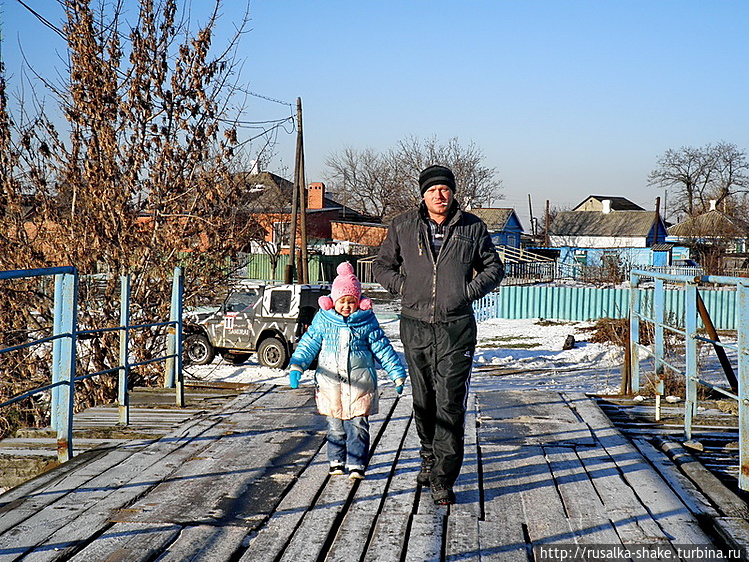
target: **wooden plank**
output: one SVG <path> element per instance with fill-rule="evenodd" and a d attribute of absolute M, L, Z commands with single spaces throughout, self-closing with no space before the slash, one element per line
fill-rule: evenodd
<path fill-rule="evenodd" d="M 746 503 L 724 484 L 700 462 L 691 455 L 680 443 L 661 441 L 660 447 L 688 478 L 690 482 L 694 482 L 699 488 L 704 496 L 708 497 L 717 507 L 724 516 L 741 518 L 745 519 L 749 518 L 749 508 Z"/>
<path fill-rule="evenodd" d="M 465 447 L 463 463 L 461 472 L 455 484 L 454 489 L 456 496 L 456 504 L 451 507 L 451 515 L 466 516 L 477 518 L 481 517 L 482 513 L 480 490 L 480 480 L 477 425 L 478 421 L 478 405 L 475 393 L 469 393 L 465 425 Z"/>
<path fill-rule="evenodd" d="M 714 528 L 718 534 L 725 542 L 728 547 L 734 551 L 740 553 L 740 560 L 749 560 L 749 523 L 745 518 L 727 517 L 720 517 L 713 520 L 713 524 Z M 734 553 L 732 559 L 738 559 Z"/>
<path fill-rule="evenodd" d="M 522 488 L 518 478 L 520 467 L 524 466 L 526 455 L 519 445 L 495 445 L 482 443 L 480 448 L 483 473 L 483 490 L 485 518 L 479 525 L 479 540 L 482 551 L 482 559 L 496 561 L 527 560 L 526 541 L 523 529 L 525 523 L 521 495 Z"/>
<path fill-rule="evenodd" d="M 583 518 L 589 516 L 594 516 L 604 515 L 605 509 L 593 486 L 585 469 L 574 450 L 568 448 L 554 447 L 544 447 L 546 457 L 564 504 L 567 513 L 570 518 Z"/>
<path fill-rule="evenodd" d="M 481 393 L 480 439 L 487 442 L 497 443 L 516 441 L 533 445 L 593 445 L 593 438 L 587 425 L 581 421 L 565 400 L 556 392 L 537 391 L 525 392 L 510 392 L 486 391 Z"/>
<path fill-rule="evenodd" d="M 685 504 L 697 517 L 712 518 L 720 516 L 710 502 L 687 476 L 680 472 L 674 463 L 670 460 L 666 454 L 656 449 L 648 442 L 643 439 L 634 439 L 633 443 L 641 454 L 652 464 Z"/>
<path fill-rule="evenodd" d="M 541 545 L 569 543 L 574 542 L 574 533 L 569 524 L 562 501 L 543 452 L 542 448 L 534 446 L 526 446 L 523 450 L 525 454 L 524 465 L 515 467 L 518 472 L 518 483 L 529 536 L 534 546 Z"/>
<path fill-rule="evenodd" d="M 364 556 L 364 562 L 375 562 L 400 560 L 406 543 L 411 539 L 406 535 L 411 515 L 400 511 L 382 512 L 377 519 L 372 536 L 370 546 Z"/>
<path fill-rule="evenodd" d="M 96 560 L 105 560 L 109 562 L 146 562 L 153 559 L 161 553 L 164 546 L 177 537 L 181 530 L 180 526 L 172 525 L 124 523 L 112 526 L 94 541 L 70 559 L 75 562 L 88 562 Z M 28 560 L 38 560 L 41 558 L 31 555 Z"/>
<path fill-rule="evenodd" d="M 405 562 L 441 562 L 445 520 L 445 508 L 440 508 L 432 513 L 413 515 L 410 533 L 406 546 Z"/>
<path fill-rule="evenodd" d="M 367 478 L 359 483 L 351 507 L 340 525 L 334 542 L 325 559 L 331 562 L 346 562 L 361 559 L 368 543 L 369 531 L 373 528 L 390 483 L 394 463 L 399 453 L 409 426 L 411 407 L 410 401 L 400 399 L 397 403 L 372 456 L 367 472 Z"/>
<path fill-rule="evenodd" d="M 75 478 L 86 478 L 85 474 L 81 472 L 73 476 L 73 473 L 78 471 L 83 464 L 88 464 L 106 455 L 109 451 L 89 451 L 77 456 L 60 466 L 4 493 L 0 498 L 0 517 L 2 513 L 2 506 L 11 502 L 16 502 L 32 496 L 49 497 L 49 488 L 64 478 L 68 479 L 66 486 L 75 488 Z M 208 422 L 203 418 L 196 418 L 187 422 L 166 436 L 165 440 L 174 440 L 188 435 L 191 427 L 201 426 L 204 431 L 206 427 L 215 425 L 218 420 L 212 420 Z M 237 398 L 217 409 L 214 413 L 218 414 L 234 407 L 235 402 L 250 403 L 265 392 L 256 389 Z M 95 467 L 92 472 L 97 474 L 103 470 Z M 143 445 L 143 441 L 138 440 L 138 444 Z"/>
<path fill-rule="evenodd" d="M 224 525 L 219 526 L 199 525 L 184 528 L 177 539 L 168 546 L 162 555 L 158 557 L 159 562 L 227 562 L 234 559 L 235 553 L 241 549 L 243 541 L 247 534 L 248 529 L 242 526 Z"/>
<path fill-rule="evenodd" d="M 546 457 L 564 505 L 570 525 L 576 536 L 576 543 L 581 544 L 591 544 L 621 545 L 622 543 L 611 524 L 605 509 L 586 471 L 573 449 L 549 447 L 544 449 Z"/>
<path fill-rule="evenodd" d="M 174 471 L 176 465 L 208 444 L 197 440 L 192 440 L 170 455 L 157 453 L 153 455 L 139 454 L 124 458 L 115 469 L 111 468 L 101 475 L 90 480 L 85 487 L 72 490 L 57 501 L 32 514 L 30 518 L 0 537 L 0 547 L 6 539 L 31 549 L 36 545 L 57 544 L 56 557 L 75 550 L 79 544 L 109 525 L 109 520 L 117 510 L 138 496 L 153 488 L 158 481 Z M 113 471 L 121 480 L 113 482 Z M 152 449 L 165 444 L 157 442 Z"/>
<path fill-rule="evenodd" d="M 284 562 L 298 562 L 302 560 L 316 560 L 321 554 L 329 536 L 333 531 L 340 515 L 346 506 L 356 484 L 345 477 L 335 477 L 330 479 L 321 495 L 313 507 L 306 514 L 291 539 L 280 560 Z"/>
<path fill-rule="evenodd" d="M 172 437 L 159 440 L 148 447 L 135 453 L 125 450 L 113 451 L 100 474 L 83 482 L 84 486 L 80 487 L 72 486 L 64 489 L 64 493 L 33 514 L 32 518 L 0 536 L 0 548 L 4 547 L 6 542 L 24 545 L 27 549 L 51 541 L 60 544 L 59 550 L 61 554 L 76 548 L 81 542 L 106 527 L 116 511 L 137 497 L 151 491 L 163 479 L 172 475 L 182 462 L 198 454 L 226 432 L 223 423 L 229 416 L 221 412 L 217 417 L 210 416 L 177 431 Z M 242 409 L 251 398 L 247 397 L 244 401 L 235 402 L 234 407 Z M 81 475 L 79 471 L 75 476 L 79 486 Z M 85 469 L 90 472 L 94 465 L 86 465 Z M 111 466 L 112 460 L 118 461 L 115 466 Z M 65 485 L 64 481 L 57 486 Z"/>
<path fill-rule="evenodd" d="M 323 446 L 318 452 L 311 464 L 299 477 L 287 495 L 283 498 L 276 511 L 262 529 L 253 537 L 241 559 L 241 562 L 271 562 L 276 561 L 295 532 L 301 521 L 328 479 L 328 466 L 327 455 Z"/>
<path fill-rule="evenodd" d="M 409 426 L 406 432 L 405 439 L 395 464 L 393 474 L 385 501 L 382 507 L 383 513 L 400 513 L 411 514 L 414 510 L 417 488 L 416 477 L 420 469 L 420 443 L 411 412 L 409 420 Z M 402 399 L 412 411 L 411 397 L 407 396 Z M 428 493 L 428 489 L 424 490 Z"/>
<path fill-rule="evenodd" d="M 211 439 L 206 448 L 183 463 L 169 478 L 158 484 L 141 500 L 130 506 L 127 513 L 119 514 L 118 519 L 136 522 L 197 523 L 213 524 L 229 517 L 243 517 L 244 497 L 250 485 L 258 480 L 284 449 L 288 442 L 301 442 L 307 434 L 305 429 L 313 418 L 318 419 L 311 406 L 312 395 L 290 392 L 282 392 L 264 398 L 254 403 L 252 407 L 238 410 L 225 418 L 221 426 L 223 432 Z"/>
<path fill-rule="evenodd" d="M 666 543 L 667 540 L 661 529 L 649 514 L 646 507 L 639 500 L 634 492 L 624 479 L 616 465 L 604 450 L 599 448 L 591 449 L 581 448 L 578 452 L 579 457 L 591 476 L 591 480 L 606 509 L 610 520 L 623 544 L 646 544 L 660 542 Z"/>
<path fill-rule="evenodd" d="M 445 547 L 445 562 L 452 562 L 465 561 L 476 562 L 481 562 L 481 554 L 479 540 L 478 518 L 471 515 L 455 514 L 451 511 L 450 515 L 447 519 L 447 523 Z"/>
<path fill-rule="evenodd" d="M 511 519 L 509 516 L 506 520 L 493 518 L 478 522 L 479 528 L 479 542 L 482 562 L 528 562 L 530 558 L 526 541 L 522 532 L 522 526 L 517 519 Z"/>
<path fill-rule="evenodd" d="M 285 498 L 268 522 L 251 541 L 241 560 L 243 561 L 277 560 L 280 555 L 282 560 L 306 560 L 318 557 L 326 545 L 328 536 L 333 531 L 332 527 L 341 516 L 343 509 L 348 503 L 353 489 L 359 485 L 344 477 L 334 477 L 327 479 L 327 455 L 324 446 L 315 459 L 315 469 L 307 480 L 325 486 L 313 506 L 313 498 L 308 495 L 309 487 L 297 491 L 298 485 L 292 488 L 291 497 Z M 380 401 L 380 413 L 371 417 L 370 424 L 371 433 L 374 442 L 384 428 L 384 422 L 395 403 L 395 398 L 386 396 Z"/>
<path fill-rule="evenodd" d="M 634 446 L 615 429 L 608 418 L 592 400 L 576 402 L 577 410 L 591 427 L 595 436 L 616 464 L 626 482 L 638 494 L 638 500 L 647 506 L 649 513 L 668 536 L 673 544 L 712 544 L 709 538 L 701 529 L 694 516 L 637 451 Z"/>

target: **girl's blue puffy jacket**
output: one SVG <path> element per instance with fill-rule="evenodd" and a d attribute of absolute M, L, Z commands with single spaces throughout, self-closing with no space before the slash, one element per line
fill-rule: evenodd
<path fill-rule="evenodd" d="M 388 374 L 391 380 L 405 379 L 406 372 L 391 344 L 380 326 L 372 310 L 358 310 L 347 318 L 332 310 L 319 309 L 306 333 L 301 338 L 290 360 L 291 369 L 306 370 L 317 356 L 318 364 L 315 377 L 317 407 L 321 414 L 345 420 L 378 412 L 377 377 L 375 363 L 375 357 Z"/>

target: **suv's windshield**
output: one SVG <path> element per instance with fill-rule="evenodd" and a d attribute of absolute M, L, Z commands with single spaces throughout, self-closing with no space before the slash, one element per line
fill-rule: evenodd
<path fill-rule="evenodd" d="M 255 289 L 250 289 L 234 293 L 227 299 L 225 306 L 225 311 L 234 313 L 249 310 L 258 302 L 258 291 Z"/>

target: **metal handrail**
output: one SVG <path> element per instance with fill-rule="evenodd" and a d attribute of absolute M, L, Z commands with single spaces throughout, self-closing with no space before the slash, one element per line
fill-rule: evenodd
<path fill-rule="evenodd" d="M 684 405 L 684 434 L 686 439 L 691 439 L 693 419 L 698 414 L 697 403 L 697 385 L 703 385 L 739 402 L 739 489 L 749 490 L 749 279 L 723 276 L 699 275 L 675 275 L 635 269 L 631 273 L 629 343 L 629 375 L 634 393 L 640 390 L 640 367 L 638 352 L 644 348 L 654 359 L 654 373 L 658 378 L 656 401 L 656 419 L 660 418 L 660 396 L 664 392 L 662 375 L 665 367 L 685 378 L 686 390 Z M 737 293 L 735 308 L 737 333 L 737 344 L 726 344 L 717 339 L 717 332 L 708 330 L 713 337 L 707 337 L 698 333 L 700 317 L 708 328 L 713 325 L 702 302 L 697 287 L 707 284 L 735 286 Z M 737 392 L 708 382 L 699 377 L 698 342 L 712 343 L 718 354 L 731 386 L 737 385 Z M 665 283 L 683 286 L 685 293 L 685 313 L 683 330 L 669 324 L 664 313 Z M 666 330 L 683 335 L 685 339 L 685 365 L 683 370 L 666 361 L 664 334 Z M 644 279 L 653 280 L 655 284 L 651 314 L 647 316 L 643 313 L 640 283 Z M 654 325 L 655 336 L 651 348 L 639 343 L 639 325 L 641 321 Z M 731 363 L 722 363 L 726 357 L 723 348 L 737 351 L 738 363 L 738 378 L 734 380 Z"/>
<path fill-rule="evenodd" d="M 166 321 L 133 325 L 129 325 L 130 291 L 130 276 L 121 276 L 121 325 L 116 327 L 82 330 L 76 329 L 78 273 L 75 267 L 52 268 L 8 271 L 0 271 L 0 280 L 55 276 L 55 286 L 53 335 L 37 339 L 0 350 L 0 355 L 52 342 L 53 346 L 52 369 L 52 383 L 31 389 L 0 403 L 0 409 L 45 391 L 52 390 L 51 411 L 51 425 L 57 432 L 57 448 L 59 462 L 64 462 L 73 457 L 72 431 L 75 382 L 117 372 L 119 376 L 118 387 L 119 423 L 125 425 L 129 423 L 128 373 L 132 368 L 163 361 L 165 365 L 165 387 L 176 389 L 176 404 L 184 407 L 184 393 L 181 351 L 183 278 L 181 268 L 175 268 L 173 280 L 170 319 Z M 114 331 L 120 332 L 120 365 L 108 369 L 75 377 L 76 342 L 79 336 Z M 167 331 L 166 354 L 149 360 L 132 363 L 128 360 L 129 334 L 132 330 L 164 326 L 173 327 Z"/>

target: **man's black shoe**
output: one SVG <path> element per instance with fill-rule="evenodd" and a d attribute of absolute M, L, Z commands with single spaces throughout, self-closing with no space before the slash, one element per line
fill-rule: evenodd
<path fill-rule="evenodd" d="M 416 479 L 418 484 L 424 486 L 430 486 L 430 478 L 432 470 L 434 463 L 434 457 L 422 457 L 421 468 L 418 474 Z"/>
<path fill-rule="evenodd" d="M 456 503 L 456 498 L 452 488 L 440 483 L 432 483 L 431 494 L 435 505 L 450 505 Z"/>

